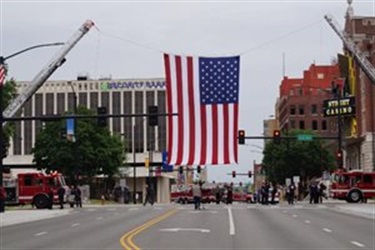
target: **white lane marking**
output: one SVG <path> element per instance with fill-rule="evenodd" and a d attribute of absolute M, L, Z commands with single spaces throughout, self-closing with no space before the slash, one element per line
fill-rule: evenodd
<path fill-rule="evenodd" d="M 203 213 L 209 213 L 216 214 L 219 212 L 215 211 L 189 211 L 187 212 L 192 214 Z"/>
<path fill-rule="evenodd" d="M 333 231 L 327 228 L 323 228 L 323 231 L 330 233 Z"/>
<path fill-rule="evenodd" d="M 159 231 L 168 232 L 174 232 L 185 231 L 189 231 L 205 233 L 209 233 L 210 231 L 209 229 L 193 228 L 166 228 L 162 229 L 159 229 Z"/>
<path fill-rule="evenodd" d="M 98 217 L 95 219 L 99 220 L 103 219 L 103 217 Z"/>
<path fill-rule="evenodd" d="M 76 224 L 72 224 L 71 227 L 76 227 L 80 225 L 80 223 L 74 223 Z"/>
<path fill-rule="evenodd" d="M 107 211 L 114 211 L 118 208 L 107 208 Z"/>
<path fill-rule="evenodd" d="M 233 217 L 231 208 L 228 208 L 229 225 L 229 234 L 231 235 L 235 235 L 235 229 Z"/>
<path fill-rule="evenodd" d="M 299 216 L 295 214 L 292 215 L 293 218 L 297 218 Z"/>
<path fill-rule="evenodd" d="M 351 241 L 352 244 L 358 246 L 359 247 L 363 247 L 361 248 L 365 247 L 365 245 L 356 241 Z"/>
<path fill-rule="evenodd" d="M 129 208 L 129 211 L 135 211 L 139 210 L 139 208 Z"/>
<path fill-rule="evenodd" d="M 305 220 L 305 223 L 310 224 L 311 222 L 309 220 Z"/>
<path fill-rule="evenodd" d="M 41 236 L 47 234 L 47 232 L 45 231 L 41 232 L 38 233 L 34 235 L 36 236 Z"/>

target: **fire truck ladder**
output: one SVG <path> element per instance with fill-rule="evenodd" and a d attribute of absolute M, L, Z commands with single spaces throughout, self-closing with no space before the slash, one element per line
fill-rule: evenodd
<path fill-rule="evenodd" d="M 9 118 L 14 117 L 26 102 L 43 84 L 53 73 L 60 66 L 66 61 L 65 57 L 68 53 L 78 42 L 90 29 L 94 24 L 91 20 L 87 20 L 71 38 L 65 43 L 63 48 L 57 53 L 55 55 L 52 59 L 34 78 L 27 88 L 14 99 L 10 103 L 3 113 L 4 118 Z M 5 126 L 5 121 L 2 125 Z"/>
<path fill-rule="evenodd" d="M 354 42 L 346 32 L 339 29 L 339 25 L 332 15 L 325 15 L 324 18 L 333 29 L 343 42 L 345 46 L 352 54 L 361 68 L 370 80 L 371 83 L 375 85 L 375 69 L 374 67 L 360 50 Z"/>

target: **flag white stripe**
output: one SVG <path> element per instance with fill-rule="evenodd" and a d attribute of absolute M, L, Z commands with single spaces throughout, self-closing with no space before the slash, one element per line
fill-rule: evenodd
<path fill-rule="evenodd" d="M 217 134 L 218 142 L 218 162 L 223 162 L 224 160 L 224 118 L 224 112 L 223 105 L 218 105 L 218 136 Z"/>
<path fill-rule="evenodd" d="M 182 94 L 183 109 L 184 111 L 183 118 L 184 130 L 186 131 L 182 131 L 179 133 L 183 133 L 183 139 L 184 137 L 183 146 L 183 151 L 182 162 L 188 162 L 189 153 L 190 131 L 189 126 L 190 128 L 189 105 L 189 100 L 188 79 L 187 57 L 182 57 L 181 63 L 182 73 L 182 82 L 183 80 L 182 88 L 183 86 Z"/>
<path fill-rule="evenodd" d="M 195 121 L 195 145 L 194 160 L 193 160 L 197 165 L 200 163 L 201 149 L 202 151 L 201 145 L 202 141 L 201 140 L 202 135 L 201 132 L 201 126 L 200 105 L 200 101 L 199 80 L 199 70 L 198 59 L 197 57 L 193 57 L 193 67 L 194 95 L 194 99 Z"/>
<path fill-rule="evenodd" d="M 207 134 L 206 149 L 205 164 L 212 164 L 213 146 L 213 128 L 212 123 L 213 125 L 212 114 L 212 105 L 206 105 L 206 114 L 207 119 L 206 120 L 207 126 L 206 128 Z"/>
<path fill-rule="evenodd" d="M 228 119 L 229 127 L 228 125 L 229 133 L 229 141 L 228 139 L 229 147 L 229 161 L 234 163 L 236 158 L 235 157 L 234 147 L 231 145 L 234 145 L 234 141 L 237 136 L 237 134 L 234 134 L 234 113 L 234 104 L 229 104 L 228 107 Z"/>
<path fill-rule="evenodd" d="M 171 83 L 172 107 L 172 113 L 178 113 L 178 108 L 177 99 L 176 72 L 176 68 L 175 57 L 171 55 L 170 60 Z M 171 163 L 172 163 L 176 162 L 177 158 L 178 133 L 178 120 L 177 116 L 172 116 L 173 129 L 169 131 L 171 131 L 173 141 L 171 151 L 169 155 L 171 156 Z"/>

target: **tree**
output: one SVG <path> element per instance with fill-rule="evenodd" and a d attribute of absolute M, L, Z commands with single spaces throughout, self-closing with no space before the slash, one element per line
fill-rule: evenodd
<path fill-rule="evenodd" d="M 314 177 L 321 176 L 323 170 L 331 170 L 335 168 L 334 157 L 327 149 L 323 147 L 322 140 L 314 139 L 311 141 L 300 141 L 292 139 L 281 139 L 281 143 L 277 146 L 271 141 L 267 143 L 263 153 L 264 153 L 263 164 L 265 167 L 267 179 L 272 182 L 283 184 L 286 178 L 291 178 L 294 176 L 300 176 L 302 181 L 303 182 Z M 293 130 L 287 136 L 296 136 L 299 134 L 309 134 L 316 136 L 313 132 L 304 130 Z"/>
<path fill-rule="evenodd" d="M 35 155 L 33 161 L 39 169 L 43 169 L 47 171 L 59 171 L 73 180 L 79 175 L 89 179 L 98 174 L 104 174 L 108 176 L 112 176 L 118 173 L 118 168 L 124 165 L 125 160 L 124 146 L 119 135 L 111 135 L 108 128 L 97 126 L 97 120 L 89 117 L 82 119 L 76 119 L 76 123 L 75 140 L 70 140 L 63 135 L 66 130 L 66 120 L 56 121 L 50 121 L 46 122 L 44 127 L 37 136 L 35 145 L 31 152 Z M 84 107 L 79 107 L 77 113 L 81 115 L 94 115 L 95 112 Z"/>

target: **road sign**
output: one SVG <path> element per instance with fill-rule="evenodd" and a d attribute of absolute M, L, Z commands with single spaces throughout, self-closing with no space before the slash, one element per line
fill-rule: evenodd
<path fill-rule="evenodd" d="M 313 136 L 309 134 L 298 134 L 297 136 L 297 140 L 300 141 L 311 141 L 313 140 Z"/>

